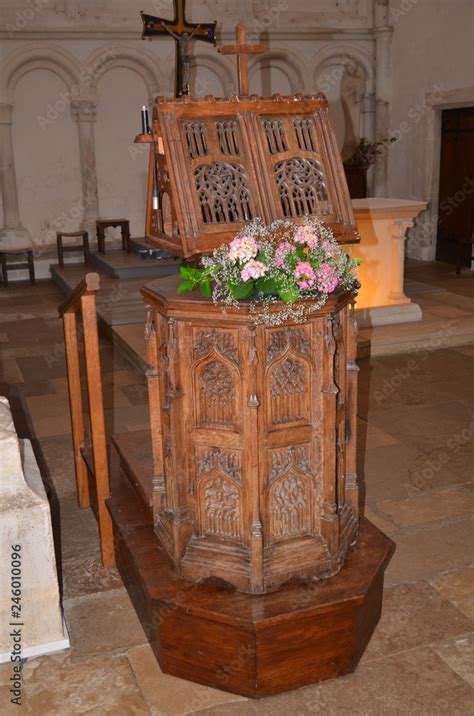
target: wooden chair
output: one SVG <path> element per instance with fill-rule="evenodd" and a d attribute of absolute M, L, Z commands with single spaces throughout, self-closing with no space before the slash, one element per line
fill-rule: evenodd
<path fill-rule="evenodd" d="M 100 288 L 99 274 L 89 272 L 65 301 L 59 307 L 58 311 L 63 320 L 71 421 L 78 500 L 81 507 L 88 507 L 91 503 L 98 520 L 103 566 L 111 566 L 115 564 L 114 542 L 112 523 L 105 501 L 110 495 L 108 463 L 103 401 L 96 307 L 96 294 Z M 91 450 L 86 450 L 76 315 L 79 311 L 82 316 L 83 339 L 91 434 Z M 89 474 L 92 479 L 89 484 Z"/>
<path fill-rule="evenodd" d="M 471 246 L 471 264 L 474 259 L 474 248 L 473 250 L 474 242 L 474 228 L 470 239 L 457 239 L 457 250 L 456 273 L 458 275 L 462 274 L 461 273 L 462 264 L 464 251 L 463 252 L 464 246 L 469 245 Z"/>
<path fill-rule="evenodd" d="M 69 233 L 63 232 L 56 232 L 57 244 L 58 261 L 61 268 L 64 268 L 64 252 L 82 251 L 84 256 L 84 264 L 90 264 L 90 257 L 89 238 L 87 230 Z M 82 237 L 82 241 L 80 244 L 68 245 L 63 245 L 63 238 L 74 238 L 76 237 Z"/>
<path fill-rule="evenodd" d="M 9 284 L 8 277 L 8 271 L 28 269 L 30 281 L 32 285 L 36 284 L 34 265 L 33 250 L 28 248 L 18 249 L 0 249 L 0 259 L 2 270 L 2 283 L 3 287 L 7 288 Z M 18 257 L 26 257 L 26 261 L 15 261 L 12 263 L 7 262 L 9 256 Z"/>
<path fill-rule="evenodd" d="M 99 253 L 104 254 L 105 252 L 105 230 L 108 228 L 117 227 L 121 227 L 122 245 L 123 250 L 128 252 L 129 254 L 131 249 L 130 244 L 130 224 L 129 220 L 121 219 L 112 219 L 108 220 L 96 220 L 97 235 L 98 249 Z"/>

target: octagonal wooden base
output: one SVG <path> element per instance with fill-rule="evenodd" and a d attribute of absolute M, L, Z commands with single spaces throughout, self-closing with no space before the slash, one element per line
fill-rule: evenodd
<path fill-rule="evenodd" d="M 362 520 L 358 542 L 349 552 L 345 564 L 337 576 L 321 582 L 289 584 L 267 595 L 250 595 L 235 591 L 217 583 L 194 584 L 177 578 L 154 532 L 147 506 L 125 477 L 118 461 L 112 461 L 111 499 L 107 502 L 114 528 L 117 565 L 163 672 L 185 679 L 253 698 L 275 694 L 346 674 L 354 670 L 373 632 L 381 613 L 384 572 L 394 550 L 394 543 L 366 520 Z"/>

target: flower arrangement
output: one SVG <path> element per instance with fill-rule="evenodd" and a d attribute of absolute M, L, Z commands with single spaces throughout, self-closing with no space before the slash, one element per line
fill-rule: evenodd
<path fill-rule="evenodd" d="M 250 299 L 254 324 L 279 325 L 287 320 L 302 323 L 312 313 L 320 309 L 337 289 L 346 290 L 359 288 L 355 272 L 360 260 L 350 258 L 343 250 L 335 239 L 333 232 L 318 219 L 307 218 L 304 225 L 296 225 L 289 221 L 277 221 L 266 227 L 259 219 L 255 219 L 228 244 L 224 244 L 210 255 L 199 258 L 196 262 L 183 262 L 179 270 L 183 280 L 178 289 L 181 294 L 199 287 L 202 294 L 225 306 L 238 306 L 240 300 Z"/>
<path fill-rule="evenodd" d="M 386 150 L 386 146 L 397 141 L 397 137 L 392 137 L 376 142 L 370 142 L 365 138 L 361 138 L 352 156 L 344 162 L 345 166 L 350 167 L 357 167 L 367 171 L 371 166 L 375 164 L 377 160 Z"/>

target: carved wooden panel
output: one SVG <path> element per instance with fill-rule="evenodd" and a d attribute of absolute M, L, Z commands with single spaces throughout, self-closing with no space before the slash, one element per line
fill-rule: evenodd
<path fill-rule="evenodd" d="M 198 166 L 195 170 L 195 183 L 204 224 L 243 223 L 253 218 L 252 201 L 250 196 L 248 175 L 240 164 L 216 161 L 210 164 Z"/>
<path fill-rule="evenodd" d="M 237 429 L 241 421 L 240 410 L 241 394 L 239 364 L 239 356 L 235 331 L 225 331 L 194 329 L 193 336 L 193 365 L 192 369 L 194 389 L 193 394 L 193 399 L 195 414 L 195 423 L 197 427 L 212 426 L 220 428 Z"/>
<path fill-rule="evenodd" d="M 236 425 L 236 375 L 224 362 L 216 360 L 202 362 L 195 370 L 195 393 L 196 425 L 201 426 L 208 426 L 213 425 L 231 427 Z"/>
<path fill-rule="evenodd" d="M 311 348 L 311 342 L 306 328 L 287 327 L 280 329 L 276 329 L 267 332 L 267 340 L 265 388 L 269 397 L 267 404 L 267 423 L 269 427 L 280 427 L 291 424 L 300 423 L 308 423 L 311 418 L 310 396 L 312 387 L 311 380 L 311 370 L 309 359 Z"/>
<path fill-rule="evenodd" d="M 166 100 L 159 98 L 154 110 L 153 126 L 158 154 L 160 195 L 169 197 L 169 219 L 165 227 L 162 206 L 155 222 L 148 221 L 147 229 L 153 242 L 166 248 L 177 246 L 180 256 L 208 252 L 233 238 L 244 225 L 254 217 L 261 217 L 266 224 L 278 218 L 289 218 L 301 223 L 307 215 L 318 216 L 331 225 L 338 239 L 346 241 L 358 241 L 355 223 L 339 151 L 328 117 L 328 106 L 324 97 L 283 97 L 276 95 L 270 101 L 255 97 L 224 100 L 211 97 L 199 100 Z"/>
<path fill-rule="evenodd" d="M 200 534 L 233 539 L 241 539 L 241 490 L 235 483 L 223 476 L 203 480 L 199 487 L 200 530 Z"/>
<path fill-rule="evenodd" d="M 292 579 L 335 575 L 357 533 L 358 497 L 354 432 L 356 408 L 355 331 L 346 307 L 349 297 L 334 297 L 306 323 L 273 327 L 255 326 L 246 307 L 224 313 L 212 303 L 192 296 L 184 298 L 176 293 L 177 278 L 170 278 L 142 291 L 157 311 L 157 343 L 161 426 L 152 426 L 157 440 L 162 436 L 166 500 L 154 502 L 155 531 L 181 577 L 197 581 L 211 576 L 222 579 L 242 590 L 257 593 L 274 589 Z"/>
<path fill-rule="evenodd" d="M 267 535 L 268 545 L 280 539 L 300 537 L 311 534 L 313 530 L 313 519 L 314 489 L 309 457 L 308 448 L 304 446 L 298 446 L 269 452 L 269 457 L 271 461 L 267 478 L 267 503 L 266 508 L 268 512 Z"/>

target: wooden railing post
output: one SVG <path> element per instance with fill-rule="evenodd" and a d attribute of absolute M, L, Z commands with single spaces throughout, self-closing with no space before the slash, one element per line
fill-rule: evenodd
<path fill-rule="evenodd" d="M 87 470 L 83 453 L 85 446 L 85 436 L 80 377 L 80 370 L 76 318 L 76 312 L 80 308 L 82 313 L 84 345 L 90 419 L 95 491 L 100 537 L 103 566 L 111 566 L 115 564 L 114 542 L 112 522 L 105 503 L 110 493 L 100 362 L 95 295 L 100 289 L 99 274 L 89 273 L 85 277 L 59 307 L 59 312 L 63 319 L 66 353 L 71 419 L 77 488 L 79 503 L 83 508 L 90 504 L 90 496 Z"/>
<path fill-rule="evenodd" d="M 110 492 L 103 404 L 99 346 L 98 337 L 95 295 L 93 293 L 81 297 L 81 305 L 84 333 L 84 341 L 87 385 L 88 389 L 92 447 L 97 496 L 97 504 L 99 527 L 103 562 L 104 566 L 111 566 L 115 564 L 114 544 L 112 523 L 110 515 L 106 507 L 105 501 L 109 496 Z"/>
<path fill-rule="evenodd" d="M 89 507 L 90 499 L 87 472 L 81 452 L 85 445 L 85 437 L 83 411 L 81 391 L 79 357 L 77 336 L 76 317 L 74 311 L 70 311 L 63 314 L 63 320 L 68 384 L 73 446 L 74 452 L 76 483 L 78 500 L 80 507 Z"/>

